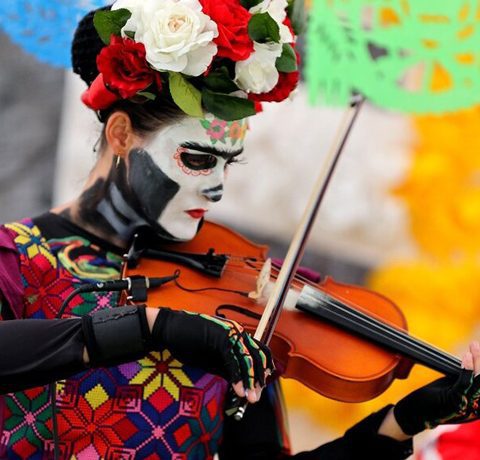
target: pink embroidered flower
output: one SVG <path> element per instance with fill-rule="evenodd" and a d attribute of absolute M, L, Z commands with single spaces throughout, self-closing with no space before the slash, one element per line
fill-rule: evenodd
<path fill-rule="evenodd" d="M 209 135 L 212 139 L 219 140 L 225 137 L 225 129 L 227 125 L 227 122 L 223 120 L 215 119 L 211 122 L 209 129 L 207 131 L 207 135 Z"/>

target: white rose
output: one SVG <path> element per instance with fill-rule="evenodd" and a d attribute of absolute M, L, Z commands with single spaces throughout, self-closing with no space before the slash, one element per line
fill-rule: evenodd
<path fill-rule="evenodd" d="M 235 66 L 235 71 L 236 75 L 235 80 L 236 84 L 242 89 L 246 91 L 258 94 L 268 92 L 273 89 L 278 82 L 279 74 L 275 66 L 276 59 L 281 55 L 282 47 L 280 44 L 261 44 L 254 42 L 254 51 L 247 60 L 237 62 Z"/>
<path fill-rule="evenodd" d="M 287 0 L 264 0 L 249 10 L 251 14 L 262 13 L 268 12 L 271 17 L 275 20 L 279 27 L 280 37 L 280 43 L 290 43 L 294 41 L 294 39 L 291 33 L 289 28 L 283 23 L 286 17 L 286 10 L 288 5 Z"/>
<path fill-rule="evenodd" d="M 206 70 L 217 52 L 217 47 L 212 40 L 219 35 L 216 23 L 211 20 L 209 16 L 202 13 L 202 7 L 198 0 L 118 0 L 117 2 L 132 11 L 132 16 L 123 30 L 128 31 L 134 25 L 135 41 L 144 44 L 146 51 L 146 59 L 152 67 L 160 71 L 168 71 L 181 72 L 187 75 L 198 76 Z"/>

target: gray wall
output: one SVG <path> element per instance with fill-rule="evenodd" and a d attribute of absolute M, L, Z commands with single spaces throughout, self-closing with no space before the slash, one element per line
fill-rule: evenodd
<path fill-rule="evenodd" d="M 0 33 L 0 149 L 0 221 L 5 222 L 27 216 L 32 216 L 49 208 L 51 202 L 55 156 L 62 97 L 64 71 L 41 63 L 10 42 L 6 35 Z"/>

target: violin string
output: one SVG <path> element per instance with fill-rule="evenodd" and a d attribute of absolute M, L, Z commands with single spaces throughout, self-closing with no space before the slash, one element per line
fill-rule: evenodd
<path fill-rule="evenodd" d="M 346 314 L 357 322 L 357 324 L 362 323 L 366 327 L 370 327 L 373 332 L 375 330 L 384 334 L 404 345 L 414 349 L 419 353 L 424 355 L 427 361 L 433 359 L 434 363 L 439 361 L 451 368 L 453 366 L 454 370 L 460 369 L 460 360 L 440 350 L 433 346 L 412 337 L 405 332 L 399 330 L 365 314 L 354 310 L 350 307 L 339 302 L 339 301 L 328 296 L 332 300 L 324 302 L 331 307 L 335 307 L 344 317 Z"/>
<path fill-rule="evenodd" d="M 399 339 L 407 345 L 412 345 L 436 358 L 442 359 L 454 365 L 458 365 L 459 361 L 458 359 L 444 352 L 433 346 L 411 336 L 404 331 L 399 330 L 394 327 L 384 323 L 362 312 L 358 312 L 351 309 L 351 307 L 340 304 L 331 304 L 338 309 L 343 311 L 343 313 L 348 310 L 349 314 L 357 319 L 360 319 L 364 322 L 389 334 L 395 339 Z"/>
<path fill-rule="evenodd" d="M 335 303 L 326 302 L 329 306 L 333 306 L 344 313 L 347 312 L 353 317 L 361 318 L 365 322 L 369 322 L 376 327 L 381 328 L 395 336 L 406 340 L 409 342 L 413 342 L 429 351 L 435 351 L 438 356 L 442 356 L 448 359 L 453 363 L 459 363 L 459 359 L 441 350 L 434 346 L 409 335 L 406 331 L 397 328 L 371 316 L 367 313 L 354 309 L 347 304 L 339 302 L 344 299 L 340 296 L 340 300 L 323 293 L 325 295 Z"/>
<path fill-rule="evenodd" d="M 370 328 L 369 333 L 379 332 L 381 338 L 386 338 L 391 340 L 390 346 L 395 350 L 427 365 L 428 366 L 446 373 L 453 371 L 456 374 L 460 366 L 460 362 L 455 360 L 455 358 L 439 353 L 434 350 L 430 349 L 423 344 L 415 341 L 411 337 L 399 335 L 398 332 L 393 332 L 381 325 L 375 325 L 373 329 L 371 320 L 369 318 L 370 325 L 366 324 L 362 325 L 365 327 L 369 326 Z M 355 323 L 358 325 L 358 315 Z M 402 351 L 402 345 L 406 348 Z M 396 344 L 392 347 L 392 343 Z"/>
<path fill-rule="evenodd" d="M 341 317 L 354 318 L 357 324 L 371 327 L 373 332 L 374 329 L 388 333 L 393 338 L 402 340 L 405 344 L 409 345 L 413 342 L 413 345 L 421 348 L 428 353 L 431 353 L 433 349 L 435 349 L 436 357 L 445 358 L 451 363 L 458 363 L 455 358 L 446 354 L 432 346 L 430 346 L 412 337 L 406 333 L 384 323 L 362 312 L 357 311 L 346 305 L 341 303 L 336 299 L 329 297 L 332 301 L 322 301 L 327 305 L 341 312 Z"/>
<path fill-rule="evenodd" d="M 302 287 L 305 285 L 311 286 L 318 289 L 317 284 L 319 284 L 315 282 L 302 275 L 297 272 L 294 277 L 293 281 L 298 281 L 302 283 Z M 276 272 L 271 274 L 273 279 L 277 279 L 280 270 L 276 267 L 274 267 L 274 268 Z"/>
<path fill-rule="evenodd" d="M 260 261 L 256 259 L 243 259 L 239 256 L 229 256 L 229 267 L 230 265 L 230 261 L 239 262 L 238 268 L 239 266 L 242 270 L 240 271 L 245 271 L 245 264 L 254 271 L 259 272 L 264 265 L 265 261 Z M 315 282 L 302 275 L 297 272 L 295 276 L 294 281 L 299 281 L 305 285 L 316 286 Z M 276 279 L 280 270 L 277 266 L 272 266 L 272 271 L 271 275 L 273 279 Z"/>

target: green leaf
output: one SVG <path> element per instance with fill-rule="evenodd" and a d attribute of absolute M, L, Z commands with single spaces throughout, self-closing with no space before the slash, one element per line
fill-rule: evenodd
<path fill-rule="evenodd" d="M 137 95 L 142 96 L 152 101 L 156 99 L 156 95 L 153 93 L 146 91 L 139 91 L 138 90 Z"/>
<path fill-rule="evenodd" d="M 124 31 L 124 34 L 129 38 L 133 40 L 135 36 L 135 32 L 131 31 Z"/>
<path fill-rule="evenodd" d="M 169 86 L 171 95 L 175 103 L 188 115 L 195 117 L 203 117 L 204 115 L 201 103 L 202 99 L 201 92 L 185 79 L 181 73 L 175 72 L 169 72 Z"/>
<path fill-rule="evenodd" d="M 293 72 L 297 70 L 297 61 L 295 52 L 293 48 L 290 44 L 284 43 L 282 49 L 282 54 L 277 59 L 275 64 L 278 71 L 288 73 Z"/>
<path fill-rule="evenodd" d="M 226 121 L 232 121 L 242 119 L 256 114 L 254 103 L 250 100 L 224 94 L 214 92 L 207 89 L 202 90 L 202 102 L 207 111 L 219 118 Z"/>
<path fill-rule="evenodd" d="M 257 5 L 263 1 L 261 0 L 240 0 L 241 5 L 248 10 L 253 7 Z"/>
<path fill-rule="evenodd" d="M 112 34 L 120 36 L 121 34 L 121 30 L 125 25 L 131 16 L 131 12 L 126 9 L 120 9 L 114 10 L 105 11 L 101 10 L 96 12 L 93 19 L 94 25 L 100 37 L 105 44 L 108 45 Z"/>
<path fill-rule="evenodd" d="M 204 80 L 206 87 L 214 92 L 227 93 L 235 92 L 239 89 L 230 76 L 227 68 L 223 66 L 209 73 L 207 77 Z"/>
<path fill-rule="evenodd" d="M 280 34 L 279 27 L 275 20 L 266 12 L 252 15 L 248 25 L 248 33 L 251 39 L 259 43 L 274 42 L 279 42 L 280 38 Z"/>

